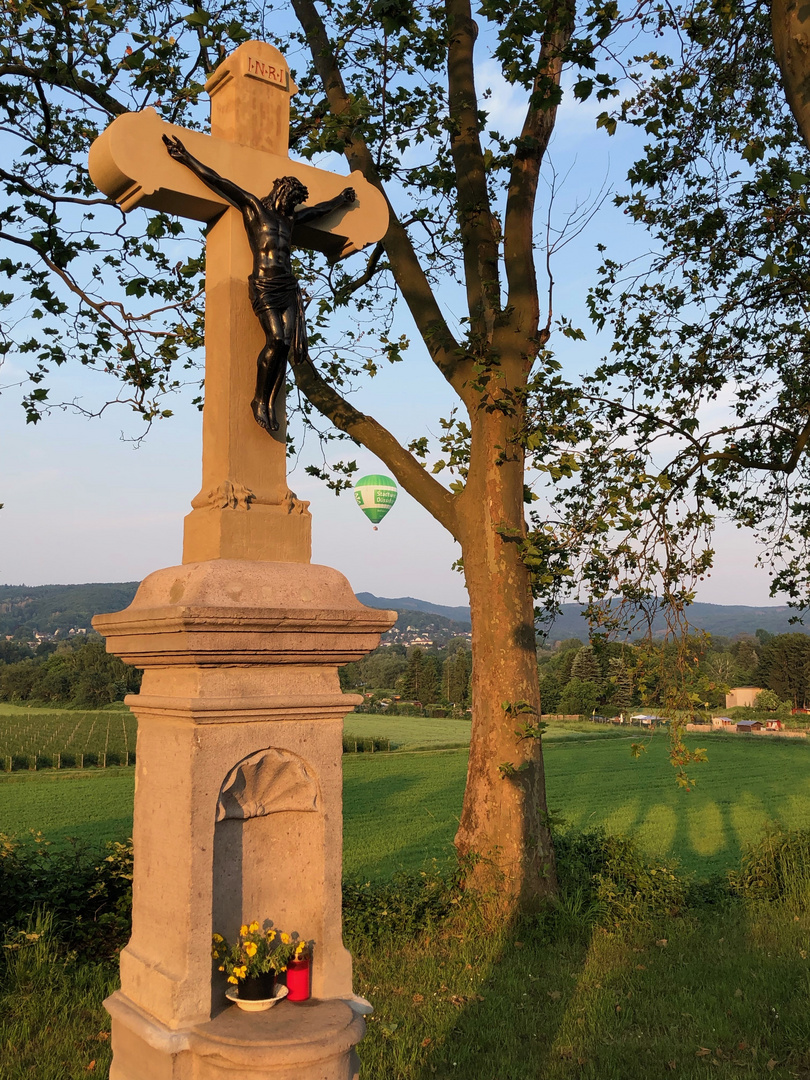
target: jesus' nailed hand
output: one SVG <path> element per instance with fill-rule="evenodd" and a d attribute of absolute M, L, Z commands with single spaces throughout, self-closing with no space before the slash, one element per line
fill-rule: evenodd
<path fill-rule="evenodd" d="M 347 186 L 338 197 L 310 206 L 299 206 L 308 199 L 308 190 L 296 177 L 286 176 L 276 179 L 269 194 L 261 199 L 220 175 L 190 154 L 179 138 L 162 135 L 163 140 L 171 157 L 188 168 L 210 188 L 241 211 L 253 258 L 253 272 L 249 278 L 250 297 L 253 309 L 265 334 L 266 342 L 258 357 L 256 389 L 251 407 L 257 423 L 267 431 L 277 431 L 276 401 L 284 382 L 288 357 L 294 365 L 308 359 L 306 328 L 302 292 L 291 266 L 292 235 L 295 224 L 311 222 L 356 201 L 355 189 Z"/>

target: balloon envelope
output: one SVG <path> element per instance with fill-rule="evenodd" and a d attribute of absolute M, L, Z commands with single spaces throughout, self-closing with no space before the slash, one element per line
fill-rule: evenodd
<path fill-rule="evenodd" d="M 354 490 L 355 498 L 358 505 L 373 524 L 378 524 L 383 519 L 395 502 L 397 497 L 397 487 L 395 481 L 386 475 L 375 474 L 364 477 L 357 481 Z"/>

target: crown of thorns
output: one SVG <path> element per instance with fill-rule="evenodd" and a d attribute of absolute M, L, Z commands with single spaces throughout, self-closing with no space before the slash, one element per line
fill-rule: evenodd
<path fill-rule="evenodd" d="M 308 190 L 299 179 L 293 176 L 286 176 L 275 179 L 270 192 L 261 202 L 277 207 L 282 202 L 291 202 L 298 204 L 306 201 L 308 197 Z"/>

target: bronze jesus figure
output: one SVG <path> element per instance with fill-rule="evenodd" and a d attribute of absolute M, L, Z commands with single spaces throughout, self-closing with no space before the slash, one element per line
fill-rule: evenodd
<path fill-rule="evenodd" d="M 302 292 L 291 266 L 292 233 L 296 223 L 308 223 L 356 200 L 355 189 L 347 187 L 339 196 L 312 206 L 297 207 L 308 199 L 308 189 L 295 177 L 287 176 L 276 179 L 269 194 L 263 198 L 259 198 L 218 174 L 190 154 L 179 138 L 163 135 L 163 140 L 171 157 L 187 167 L 209 187 L 241 211 L 253 258 L 253 272 L 249 278 L 250 297 L 253 309 L 265 334 L 266 342 L 258 357 L 256 389 L 251 407 L 257 423 L 267 431 L 279 429 L 275 408 L 278 395 L 284 383 L 288 357 L 294 365 L 307 359 L 307 339 Z"/>

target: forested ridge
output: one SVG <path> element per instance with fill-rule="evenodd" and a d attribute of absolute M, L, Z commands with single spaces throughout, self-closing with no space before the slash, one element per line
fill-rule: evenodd
<path fill-rule="evenodd" d="M 12 635 L 21 638 L 31 637 L 37 632 L 43 635 L 66 634 L 72 629 L 90 629 L 93 615 L 122 609 L 130 604 L 138 587 L 138 582 L 96 583 L 69 585 L 44 585 L 40 586 L 0 585 L 0 636 Z"/>
<path fill-rule="evenodd" d="M 28 639 L 38 632 L 43 635 L 64 634 L 72 628 L 89 628 L 94 614 L 120 610 L 129 605 L 138 587 L 138 582 L 120 582 L 45 586 L 0 585 L 0 635 Z M 700 630 L 729 637 L 747 634 L 752 636 L 759 627 L 775 635 L 796 629 L 789 621 L 795 612 L 785 606 L 770 605 L 754 606 L 695 603 L 687 611 L 690 624 Z M 399 629 L 405 620 L 419 630 L 430 622 L 451 634 L 469 630 L 469 608 L 452 607 L 410 597 L 388 598 L 361 591 L 357 598 L 368 606 L 399 611 Z M 548 642 L 577 638 L 585 643 L 588 638 L 588 623 L 582 614 L 585 609 L 583 605 L 566 602 L 546 634 Z M 664 633 L 665 621 L 662 617 L 653 621 L 652 634 Z M 643 632 L 639 626 L 634 637 Z"/>

